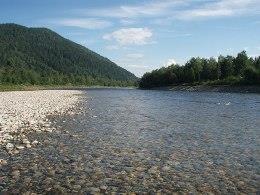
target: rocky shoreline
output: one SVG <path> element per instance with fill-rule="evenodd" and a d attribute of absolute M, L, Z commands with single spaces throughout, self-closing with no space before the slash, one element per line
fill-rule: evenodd
<path fill-rule="evenodd" d="M 47 116 L 54 115 L 59 115 L 66 114 L 70 115 L 74 113 L 73 111 L 79 99 L 81 92 L 74 90 L 44 90 L 42 91 L 28 91 L 4 92 L 0 92 L 0 146 L 5 148 L 7 152 L 11 155 L 18 154 L 22 150 L 26 148 L 30 148 L 38 144 L 39 144 L 38 140 L 28 140 L 27 135 L 32 132 L 51 132 L 56 129 L 52 126 Z M 0 166 L 8 162 L 4 159 L 0 159 Z"/>

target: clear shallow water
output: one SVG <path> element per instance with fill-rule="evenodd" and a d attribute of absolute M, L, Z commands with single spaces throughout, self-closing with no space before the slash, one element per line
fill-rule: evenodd
<path fill-rule="evenodd" d="M 106 192 L 161 192 L 165 193 L 178 192 L 236 194 L 239 193 L 254 194 L 260 191 L 260 95 L 254 94 L 242 94 L 189 92 L 155 91 L 132 90 L 128 89 L 90 89 L 83 92 L 86 94 L 82 96 L 81 111 L 78 115 L 65 117 L 57 117 L 52 120 L 61 130 L 50 134 L 31 134 L 31 140 L 38 139 L 42 145 L 20 154 L 12 159 L 10 167 L 22 167 L 21 179 L 17 181 L 7 180 L 4 188 L 22 191 L 43 192 L 47 191 L 64 192 L 93 192 L 97 191 Z"/>
<path fill-rule="evenodd" d="M 260 96 L 256 94 L 204 93 L 159 91 L 124 90 L 112 89 L 86 90 L 87 101 L 84 105 L 85 114 L 76 119 L 78 122 L 71 125 L 80 136 L 85 139 L 83 143 L 86 148 L 85 153 L 95 157 L 93 161 L 97 160 L 96 164 L 105 177 L 114 179 L 119 177 L 122 173 L 126 180 L 136 181 L 132 184 L 123 180 L 118 181 L 120 188 L 130 190 L 167 189 L 171 191 L 201 191 L 208 190 L 214 192 L 254 192 L 259 189 L 259 177 L 260 169 L 259 165 L 260 133 Z M 109 186 L 114 183 L 104 182 Z M 128 184 L 132 187 L 127 189 Z"/>

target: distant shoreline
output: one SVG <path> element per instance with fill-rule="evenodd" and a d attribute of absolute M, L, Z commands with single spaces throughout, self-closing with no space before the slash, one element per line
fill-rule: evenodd
<path fill-rule="evenodd" d="M 178 91 L 199 92 L 215 92 L 236 93 L 259 93 L 260 95 L 260 86 L 238 85 L 206 85 L 201 84 L 199 85 L 180 85 L 172 86 L 158 87 L 154 87 L 147 89 L 140 88 L 132 86 L 127 87 L 111 86 L 36 86 L 38 85 L 33 86 L 19 85 L 10 86 L 0 85 L 0 92 L 9 91 L 27 91 L 48 90 L 74 90 L 95 89 L 130 89 L 151 90 L 157 90 L 174 91 Z"/>
<path fill-rule="evenodd" d="M 177 91 L 181 91 L 200 92 L 217 92 L 236 93 L 259 93 L 260 95 L 260 86 L 249 86 L 223 85 L 179 85 L 177 86 L 158 87 L 149 88 L 151 89 L 149 90 L 162 90 Z"/>
<path fill-rule="evenodd" d="M 122 89 L 135 89 L 138 87 L 131 86 L 127 87 L 113 86 L 50 86 L 26 85 L 0 85 L 0 92 L 9 91 L 29 91 L 46 90 L 75 90 L 92 89 L 103 89 L 101 88 L 108 89 L 108 88 L 115 89 L 119 88 Z"/>

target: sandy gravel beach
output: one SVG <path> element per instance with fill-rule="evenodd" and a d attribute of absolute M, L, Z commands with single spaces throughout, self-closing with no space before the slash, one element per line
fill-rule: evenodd
<path fill-rule="evenodd" d="M 5 145 L 6 150 L 11 154 L 20 152 L 19 150 L 32 147 L 34 145 L 38 144 L 38 140 L 28 140 L 25 135 L 33 131 L 43 131 L 50 132 L 54 130 L 53 127 L 50 127 L 50 123 L 47 118 L 47 116 L 52 115 L 62 114 L 66 112 L 68 114 L 73 114 L 73 109 L 77 103 L 79 99 L 81 91 L 71 90 L 45 90 L 41 91 L 24 91 L 4 92 L 0 92 L 0 145 Z M 0 163 L 4 161 L 2 158 Z"/>

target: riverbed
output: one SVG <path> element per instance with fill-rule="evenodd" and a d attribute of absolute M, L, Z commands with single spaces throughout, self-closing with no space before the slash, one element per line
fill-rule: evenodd
<path fill-rule="evenodd" d="M 260 94 L 223 93 L 207 92 L 153 91 L 130 89 L 89 89 L 80 91 L 78 103 L 73 115 L 65 113 L 49 116 L 48 120 L 55 131 L 50 132 L 32 132 L 27 135 L 29 140 L 35 140 L 39 142 L 35 147 L 27 148 L 16 154 L 10 156 L 2 146 L 0 156 L 7 160 L 7 164 L 1 166 L 0 185 L 0 190 L 16 193 L 42 193 L 46 192 L 77 193 L 135 192 L 140 193 L 149 192 L 153 193 L 158 192 L 165 193 L 176 192 L 236 194 L 259 193 L 260 173 L 260 158 L 259 154 L 260 142 Z"/>

